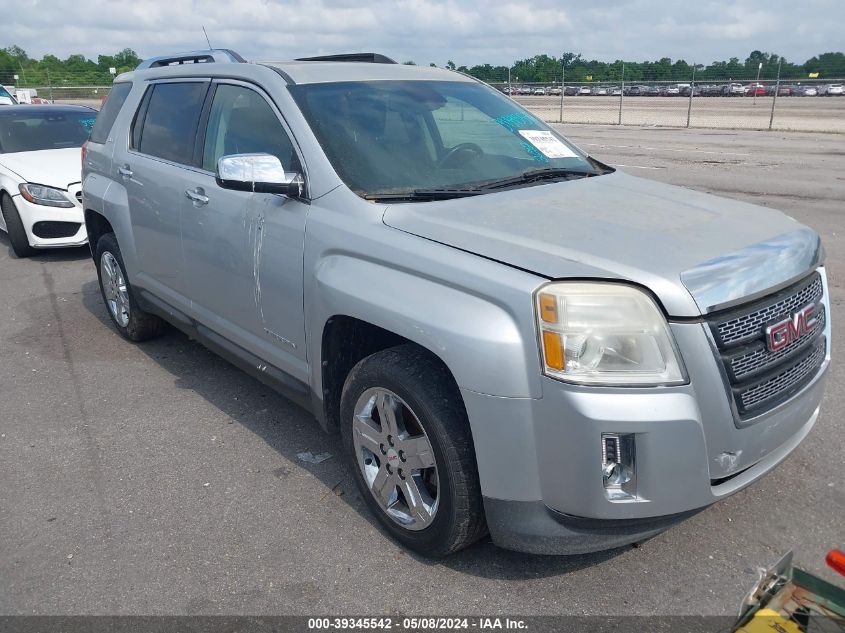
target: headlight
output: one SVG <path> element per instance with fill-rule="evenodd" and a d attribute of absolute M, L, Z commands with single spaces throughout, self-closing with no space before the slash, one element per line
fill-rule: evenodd
<path fill-rule="evenodd" d="M 681 384 L 686 382 L 686 375 L 666 320 L 650 296 L 634 287 L 613 283 L 559 282 L 545 285 L 536 292 L 536 312 L 545 372 L 550 377 L 581 384 L 631 386 Z"/>
<path fill-rule="evenodd" d="M 24 199 L 31 203 L 46 206 L 67 208 L 71 208 L 75 205 L 70 201 L 62 190 L 42 185 L 29 183 L 19 184 L 19 189 Z"/>

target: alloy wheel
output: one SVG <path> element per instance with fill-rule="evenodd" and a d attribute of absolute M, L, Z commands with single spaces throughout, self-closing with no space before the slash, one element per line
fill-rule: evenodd
<path fill-rule="evenodd" d="M 100 267 L 103 291 L 108 308 L 116 322 L 122 327 L 127 327 L 130 319 L 130 306 L 127 286 L 120 266 L 113 254 L 107 251 L 101 257 Z"/>
<path fill-rule="evenodd" d="M 431 524 L 437 512 L 439 496 L 439 478 L 432 445 L 417 416 L 403 399 L 388 389 L 377 387 L 366 390 L 356 402 L 353 423 L 353 438 L 356 460 L 369 490 L 381 508 L 394 522 L 409 530 L 422 530 Z"/>

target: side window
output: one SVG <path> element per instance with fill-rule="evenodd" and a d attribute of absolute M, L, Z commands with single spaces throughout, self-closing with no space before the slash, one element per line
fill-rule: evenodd
<path fill-rule="evenodd" d="M 96 121 L 90 135 L 90 141 L 101 144 L 106 142 L 107 138 L 116 119 L 130 92 L 132 87 L 132 83 L 119 83 L 113 85 L 107 96 L 103 105 L 96 118 Z"/>
<path fill-rule="evenodd" d="M 133 138 L 137 144 L 137 149 L 145 154 L 184 164 L 190 164 L 192 155 L 197 126 L 208 84 L 204 82 L 187 82 L 183 83 L 160 83 L 153 87 L 146 110 L 139 137 L 133 132 Z"/>
<path fill-rule="evenodd" d="M 241 86 L 222 84 L 217 87 L 209 115 L 203 150 L 202 166 L 206 171 L 216 172 L 217 161 L 223 156 L 236 154 L 255 153 L 266 153 L 278 157 L 286 171 L 293 172 L 301 171 L 297 155 L 289 138 L 277 116 L 265 99 L 253 90 Z"/>

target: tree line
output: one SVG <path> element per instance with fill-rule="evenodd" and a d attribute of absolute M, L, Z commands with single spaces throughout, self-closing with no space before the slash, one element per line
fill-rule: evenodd
<path fill-rule="evenodd" d="M 503 83 L 509 80 L 513 83 L 559 83 L 564 75 L 567 82 L 601 81 L 620 82 L 624 78 L 625 82 L 656 81 L 690 82 L 694 73 L 696 82 L 727 79 L 755 80 L 760 64 L 760 79 L 771 80 L 777 76 L 779 66 L 781 79 L 805 79 L 818 72 L 818 79 L 845 79 L 845 53 L 830 52 L 817 55 L 802 63 L 793 63 L 776 54 L 755 50 L 743 61 L 735 57 L 725 61 L 715 61 L 707 65 L 665 58 L 655 61 L 634 62 L 619 60 L 612 62 L 584 59 L 581 54 L 565 53 L 559 58 L 543 54 L 516 61 L 511 66 L 484 64 L 468 67 L 449 60 L 444 67 L 466 73 L 489 83 Z M 76 53 L 63 60 L 54 55 L 45 55 L 40 59 L 31 58 L 18 45 L 0 49 L 0 83 L 20 86 L 107 85 L 114 79 L 109 69 L 114 68 L 117 74 L 134 69 L 141 61 L 134 50 L 127 48 L 113 55 L 98 55 L 96 62 Z"/>
<path fill-rule="evenodd" d="M 112 83 L 113 76 L 109 70 L 114 67 L 116 75 L 133 69 L 142 61 L 132 49 L 127 48 L 113 55 L 99 55 L 96 62 L 91 60 L 80 54 L 74 54 L 63 60 L 53 55 L 44 55 L 40 60 L 29 57 L 23 49 L 17 46 L 11 46 L 0 50 L 0 83 L 14 85 L 20 87 L 100 85 L 108 85 Z"/>
<path fill-rule="evenodd" d="M 511 67 L 486 64 L 469 67 L 457 65 L 451 60 L 446 63 L 445 67 L 463 72 L 489 83 L 504 83 L 510 79 L 511 83 L 559 83 L 564 75 L 567 82 L 620 82 L 624 76 L 625 82 L 660 81 L 691 82 L 694 73 L 696 82 L 734 79 L 745 80 L 755 80 L 759 68 L 761 80 L 772 80 L 776 78 L 780 67 L 780 78 L 793 80 L 807 79 L 816 74 L 819 79 L 845 79 L 845 55 L 841 52 L 830 52 L 817 55 L 802 63 L 793 63 L 776 54 L 755 50 L 743 61 L 735 57 L 725 61 L 715 61 L 709 64 L 693 64 L 681 59 L 663 58 L 657 61 L 634 62 L 619 60 L 608 62 L 584 59 L 581 54 L 567 53 L 558 58 L 543 54 L 516 61 Z"/>

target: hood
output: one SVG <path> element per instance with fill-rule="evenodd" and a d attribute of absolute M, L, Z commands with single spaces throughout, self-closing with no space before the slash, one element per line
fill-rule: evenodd
<path fill-rule="evenodd" d="M 818 236 L 788 216 L 770 209 L 614 172 L 607 175 L 445 201 L 391 205 L 385 210 L 384 223 L 394 228 L 551 278 L 598 278 L 627 280 L 643 285 L 655 293 L 671 316 L 692 317 L 753 298 L 792 281 L 817 265 L 822 256 Z"/>
<path fill-rule="evenodd" d="M 67 189 L 70 184 L 81 182 L 81 148 L 69 148 L 0 154 L 0 164 L 17 174 L 24 181 L 63 189 Z"/>

